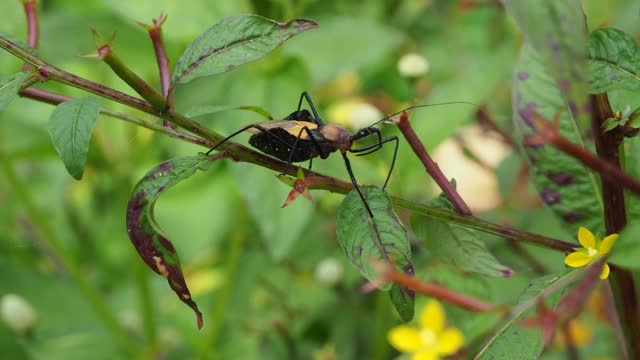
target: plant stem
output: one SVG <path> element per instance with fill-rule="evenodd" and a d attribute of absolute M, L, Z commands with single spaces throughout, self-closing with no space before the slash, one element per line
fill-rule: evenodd
<path fill-rule="evenodd" d="M 465 216 L 445 209 L 418 204 L 398 197 L 390 196 L 394 205 L 401 207 L 419 214 L 451 222 L 461 226 L 500 236 L 518 241 L 521 241 L 548 248 L 566 252 L 571 252 L 579 245 L 551 238 L 528 232 L 518 230 L 508 227 L 488 222 L 472 216 Z"/>
<path fill-rule="evenodd" d="M 440 285 L 432 283 L 424 282 L 414 277 L 398 271 L 392 266 L 386 266 L 386 270 L 383 275 L 384 279 L 428 296 L 434 297 L 446 302 L 453 304 L 470 311 L 479 312 L 491 312 L 497 309 L 494 305 L 486 302 L 448 289 Z"/>
<path fill-rule="evenodd" d="M 472 213 L 468 206 L 456 190 L 451 184 L 446 176 L 442 172 L 439 167 L 427 153 L 426 149 L 413 130 L 409 121 L 408 120 L 408 112 L 403 112 L 397 125 L 415 153 L 424 165 L 427 172 L 434 180 L 460 214 L 465 215 L 471 215 Z"/>
<path fill-rule="evenodd" d="M 71 279 L 110 332 L 120 346 L 131 355 L 137 354 L 136 347 L 127 333 L 120 325 L 103 299 L 90 285 L 85 277 L 83 272 L 65 250 L 61 240 L 57 236 L 55 232 L 50 226 L 48 221 L 44 214 L 40 211 L 29 193 L 27 186 L 20 180 L 10 159 L 2 153 L 0 153 L 0 169 L 4 174 L 13 190 L 17 196 L 26 208 L 31 219 L 41 234 L 43 239 L 52 252 L 60 261 L 68 272 Z"/>
<path fill-rule="evenodd" d="M 529 135 L 525 141 L 531 145 L 535 145 L 550 144 L 560 150 L 575 158 L 586 166 L 598 172 L 603 179 L 620 185 L 628 189 L 638 195 L 640 195 L 640 182 L 619 168 L 619 161 L 613 163 L 613 158 L 605 157 L 600 158 L 596 156 L 582 146 L 573 143 L 568 139 L 559 133 L 556 126 L 535 112 L 532 117 L 537 133 L 533 135 Z M 617 149 L 614 151 L 606 151 L 609 155 L 617 157 Z M 603 136 L 601 128 L 594 129 L 594 134 L 597 133 L 601 136 Z"/>
<path fill-rule="evenodd" d="M 182 133 L 172 128 L 168 129 L 160 125 L 126 114 L 103 108 L 101 107 L 100 112 L 105 115 L 123 120 L 127 122 L 141 126 L 150 130 L 162 133 L 171 137 L 176 138 L 198 145 L 209 148 L 214 145 L 212 142 L 190 135 Z M 18 94 L 21 96 L 45 103 L 55 105 L 67 101 L 74 100 L 74 98 L 63 95 L 50 92 L 33 87 L 30 87 L 23 90 Z"/>
<path fill-rule="evenodd" d="M 153 26 L 145 26 L 151 39 L 158 66 L 162 95 L 166 100 L 170 110 L 174 110 L 174 99 L 173 92 L 169 92 L 171 85 L 171 78 L 170 65 L 163 39 L 162 30 L 162 26 L 168 17 L 166 15 L 161 13 L 158 19 L 153 19 Z M 173 128 L 173 125 L 169 122 L 163 119 L 163 125 L 169 127 Z"/>
<path fill-rule="evenodd" d="M 47 63 L 31 53 L 23 49 L 4 37 L 0 36 L 0 47 L 38 68 L 41 74 L 46 74 L 52 79 L 92 93 L 146 113 L 170 120 L 173 123 L 197 135 L 209 143 L 203 146 L 220 143 L 224 137 L 212 131 L 195 121 L 172 111 L 162 113 L 155 109 L 150 103 L 69 73 Z M 453 222 L 463 226 L 498 235 L 518 241 L 523 241 L 566 252 L 571 252 L 576 245 L 574 244 L 490 223 L 480 219 L 468 216 L 464 216 L 439 208 L 427 206 L 392 196 L 392 201 L 398 206 L 429 216 Z M 220 146 L 220 149 L 226 151 L 237 161 L 249 162 L 263 167 L 282 172 L 289 169 L 286 163 L 254 151 L 229 140 Z M 312 187 L 338 193 L 345 194 L 353 189 L 353 185 L 338 179 L 311 171 L 304 170 L 305 177 L 316 177 L 323 180 Z M 184 139 L 180 135 L 173 136 Z"/>
<path fill-rule="evenodd" d="M 640 360 L 640 312 L 634 277 L 630 270 L 617 267 L 613 267 L 623 311 L 627 337 L 632 348 L 631 357 Z M 619 147 L 622 139 L 613 132 L 602 132 L 602 125 L 607 119 L 615 116 L 610 106 L 606 93 L 592 96 L 592 127 L 597 154 L 604 161 L 617 169 L 620 167 Z M 627 216 L 624 195 L 624 189 L 618 179 L 611 179 L 601 175 L 604 208 L 605 224 L 607 234 L 621 233 L 627 223 Z"/>
<path fill-rule="evenodd" d="M 146 100 L 153 105 L 154 108 L 159 111 L 163 111 L 168 108 L 168 104 L 164 97 L 159 93 L 150 85 L 129 68 L 111 49 L 109 45 L 105 45 L 99 49 L 100 57 L 105 63 L 107 63 L 114 72 L 133 89 Z"/>

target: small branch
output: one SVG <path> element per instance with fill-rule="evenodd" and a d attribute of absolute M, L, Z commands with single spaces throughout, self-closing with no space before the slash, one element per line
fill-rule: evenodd
<path fill-rule="evenodd" d="M 432 283 L 424 282 L 414 277 L 398 271 L 391 264 L 381 264 L 384 268 L 382 276 L 382 280 L 392 282 L 406 288 L 416 291 L 425 295 L 434 297 L 446 302 L 450 303 L 470 311 L 479 312 L 490 312 L 498 310 L 496 306 L 490 303 L 456 292 L 447 289 L 440 285 Z"/>
<path fill-rule="evenodd" d="M 618 184 L 628 189 L 636 194 L 640 195 L 640 182 L 628 174 L 612 163 L 596 156 L 583 147 L 573 143 L 559 133 L 556 126 L 536 113 L 532 116 L 537 132 L 535 135 L 529 135 L 524 141 L 530 145 L 538 145 L 549 144 L 575 158 L 588 167 L 598 172 L 602 178 Z M 602 133 L 599 127 L 597 132 Z"/>
<path fill-rule="evenodd" d="M 167 101 L 170 110 L 173 110 L 174 106 L 173 101 L 173 93 L 168 92 L 171 86 L 171 78 L 170 63 L 163 40 L 162 27 L 167 18 L 166 14 L 161 13 L 157 19 L 152 19 L 153 26 L 140 23 L 141 26 L 146 29 L 150 37 L 154 50 L 158 66 L 162 95 Z M 171 123 L 163 119 L 163 125 L 169 127 L 174 127 Z"/>
<path fill-rule="evenodd" d="M 573 252 L 577 244 L 555 239 L 532 233 L 513 229 L 509 227 L 491 223 L 475 217 L 462 215 L 455 212 L 440 208 L 422 205 L 397 197 L 391 196 L 392 202 L 397 206 L 401 207 L 419 214 L 451 222 L 461 226 L 500 236 L 509 239 L 530 243 L 535 245 L 566 252 Z"/>
<path fill-rule="evenodd" d="M 410 146 L 424 165 L 426 170 L 434 180 L 460 214 L 465 215 L 472 215 L 471 211 L 468 206 L 443 173 L 427 152 L 424 146 L 413 130 L 408 119 L 408 112 L 403 112 L 397 124 Z"/>
<path fill-rule="evenodd" d="M 602 132 L 602 125 L 607 119 L 615 116 L 610 106 L 606 93 L 593 95 L 591 99 L 592 107 L 592 126 L 597 154 L 604 161 L 625 175 L 620 169 L 619 147 L 622 140 L 621 136 L 616 136 L 616 132 Z M 640 311 L 634 276 L 630 270 L 617 267 L 613 268 L 624 315 L 624 320 L 627 333 L 627 337 L 632 349 L 632 358 L 640 360 Z M 605 224 L 607 234 L 621 233 L 627 223 L 627 216 L 625 204 L 623 184 L 620 179 L 609 179 L 602 174 L 601 178 L 604 208 Z"/>
<path fill-rule="evenodd" d="M 39 36 L 39 25 L 37 9 L 37 0 L 22 0 L 23 4 L 24 11 L 26 16 L 27 27 L 28 45 L 33 48 L 37 48 Z M 22 67 L 23 71 L 27 71 L 31 69 L 31 65 L 25 62 Z"/>
<path fill-rule="evenodd" d="M 118 112 L 103 108 L 101 108 L 100 112 L 105 115 L 116 118 L 141 126 L 150 130 L 162 133 L 171 137 L 176 138 L 198 145 L 209 148 L 214 145 L 212 142 L 190 135 L 182 133 L 174 129 L 168 128 L 127 114 Z M 57 105 L 63 102 L 73 100 L 74 98 L 63 95 L 50 92 L 32 87 L 30 87 L 23 90 L 18 94 L 21 96 L 52 105 Z"/>
<path fill-rule="evenodd" d="M 163 112 L 167 109 L 168 104 L 164 97 L 160 94 L 150 85 L 129 68 L 112 50 L 110 44 L 104 44 L 98 48 L 98 57 L 102 60 L 124 81 L 133 89 L 146 100 L 150 102 L 156 110 Z"/>

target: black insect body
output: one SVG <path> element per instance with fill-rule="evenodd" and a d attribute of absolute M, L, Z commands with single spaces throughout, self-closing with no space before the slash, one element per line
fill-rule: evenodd
<path fill-rule="evenodd" d="M 310 160 L 317 157 L 324 159 L 334 152 L 339 151 L 343 158 L 352 183 L 362 199 L 369 214 L 373 217 L 372 213 L 364 196 L 359 188 L 347 156 L 347 152 L 354 153 L 358 156 L 366 155 L 382 149 L 383 144 L 394 141 L 395 147 L 390 169 L 383 187 L 385 189 L 393 169 L 398 151 L 398 138 L 394 136 L 383 139 L 378 128 L 371 126 L 361 129 L 352 135 L 345 128 L 338 124 L 324 124 L 318 115 L 314 105 L 307 92 L 303 92 L 298 105 L 298 109 L 283 119 L 245 126 L 223 140 L 208 151 L 207 155 L 225 142 L 244 131 L 249 131 L 254 134 L 249 139 L 250 145 L 267 154 L 275 157 L 290 164 Z M 378 136 L 376 143 L 360 147 L 352 148 L 354 142 L 374 134 Z M 307 100 L 312 112 L 301 108 L 303 98 Z"/>

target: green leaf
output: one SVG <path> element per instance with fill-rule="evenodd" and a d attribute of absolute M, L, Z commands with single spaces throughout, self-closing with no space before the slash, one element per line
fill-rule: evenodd
<path fill-rule="evenodd" d="M 415 308 L 415 294 L 412 290 L 405 288 L 399 286 L 394 284 L 389 292 L 389 296 L 392 303 L 397 312 L 400 317 L 404 322 L 408 322 L 412 320 L 414 316 Z M 411 267 L 406 273 L 413 276 L 413 268 Z"/>
<path fill-rule="evenodd" d="M 538 146 L 523 145 L 522 149 L 530 162 L 534 184 L 541 198 L 564 224 L 569 233 L 575 233 L 580 225 L 596 232 L 604 233 L 603 211 L 598 180 L 594 174 L 574 158 L 548 145 Z M 547 73 L 540 59 L 530 46 L 523 46 L 514 71 L 513 84 L 513 117 L 518 141 L 535 132 L 532 120 L 534 111 L 549 120 L 559 115 L 558 130 L 564 137 L 593 151 L 593 144 L 583 140 L 586 136 L 578 128 L 554 80 Z"/>
<path fill-rule="evenodd" d="M 640 224 L 634 223 L 627 227 L 621 232 L 620 236 L 612 248 L 609 259 L 610 262 L 623 267 L 627 267 L 635 270 L 640 269 L 640 261 L 637 260 L 640 258 Z"/>
<path fill-rule="evenodd" d="M 619 126 L 621 121 L 616 118 L 608 118 L 602 123 L 601 128 L 606 132 L 611 130 Z"/>
<path fill-rule="evenodd" d="M 489 360 L 513 359 L 514 354 L 523 359 L 537 359 L 544 348 L 540 328 L 523 327 L 517 323 L 526 316 L 534 316 L 537 304 L 544 299 L 547 306 L 554 307 L 559 298 L 559 291 L 567 289 L 585 269 L 578 269 L 570 272 L 559 278 L 553 275 L 549 275 L 532 280 L 519 299 L 518 305 L 513 308 L 510 319 L 487 341 L 475 359 Z"/>
<path fill-rule="evenodd" d="M 364 277 L 371 281 L 376 280 L 379 274 L 375 267 L 374 261 L 391 262 L 397 270 L 413 276 L 414 270 L 411 261 L 411 250 L 406 230 L 394 211 L 390 200 L 386 192 L 374 186 L 363 186 L 361 189 L 373 214 L 372 219 L 358 193 L 354 188 L 344 199 L 338 210 L 337 223 L 337 232 L 338 240 L 351 263 Z M 413 318 L 414 308 L 414 295 L 412 291 L 388 283 L 377 286 L 382 290 L 387 291 L 391 290 L 390 296 L 392 303 L 403 320 L 408 322 Z"/>
<path fill-rule="evenodd" d="M 345 197 L 338 210 L 337 223 L 337 234 L 339 242 L 353 266 L 366 278 L 371 281 L 376 280 L 379 274 L 373 261 L 391 261 L 399 271 L 405 272 L 404 267 L 410 264 L 411 253 L 406 230 L 394 212 L 390 201 L 385 192 L 374 186 L 363 186 L 362 191 L 373 214 L 372 219 L 357 191 L 353 190 Z M 392 288 L 391 284 L 385 284 L 378 287 L 386 292 Z"/>
<path fill-rule="evenodd" d="M 634 38 L 620 30 L 613 28 L 601 28 L 592 32 L 589 37 L 589 67 L 591 78 L 591 92 L 595 94 L 607 92 L 613 90 L 620 89 L 640 92 L 640 50 Z"/>
<path fill-rule="evenodd" d="M 564 101 L 563 108 L 568 107 L 573 115 L 579 127 L 585 129 L 590 128 L 590 112 L 582 110 L 588 107 L 589 100 L 586 23 L 580 0 L 565 0 L 547 1 L 539 3 L 515 0 L 506 0 L 505 6 L 510 15 L 515 19 L 524 34 L 528 44 L 535 50 L 546 72 L 560 88 L 558 93 Z"/>
<path fill-rule="evenodd" d="M 154 217 L 154 205 L 159 195 L 164 191 L 196 173 L 197 169 L 206 172 L 219 157 L 210 157 L 203 155 L 193 156 L 173 159 L 162 163 L 147 173 L 136 185 L 132 193 L 128 204 L 126 220 L 128 234 L 132 243 L 144 261 L 152 270 L 166 278 L 171 288 L 183 302 L 193 309 L 196 314 L 198 327 L 201 328 L 203 322 L 201 314 L 187 287 L 176 250 L 170 241 L 163 235 Z"/>
<path fill-rule="evenodd" d="M 28 76 L 28 72 L 23 72 L 7 76 L 0 74 L 0 111 L 3 111 L 9 104 L 17 95 L 23 82 Z"/>
<path fill-rule="evenodd" d="M 422 241 L 431 254 L 444 263 L 453 265 L 462 270 L 496 277 L 508 277 L 514 274 L 513 270 L 499 263 L 497 259 L 491 254 L 485 245 L 479 238 L 479 233 L 474 230 L 455 225 L 445 221 L 416 214 L 411 216 L 411 226 L 417 238 Z M 431 201 L 430 205 L 453 210 L 453 207 L 442 194 L 440 197 Z"/>
<path fill-rule="evenodd" d="M 54 110 L 49 119 L 48 128 L 52 143 L 63 161 L 68 171 L 75 179 L 80 180 L 82 177 L 87 157 L 91 135 L 97 121 L 100 107 L 97 98 L 93 97 L 86 97 L 61 103 Z"/>
<path fill-rule="evenodd" d="M 318 27 L 315 22 L 303 19 L 296 19 L 283 24 L 257 15 L 238 15 L 225 18 L 211 27 L 194 41 L 181 56 L 174 70 L 172 79 L 173 85 L 187 83 L 197 78 L 213 75 L 231 70 L 240 65 L 260 58 L 294 35 Z"/>

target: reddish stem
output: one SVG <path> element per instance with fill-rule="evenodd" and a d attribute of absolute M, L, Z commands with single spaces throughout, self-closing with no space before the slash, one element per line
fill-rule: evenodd
<path fill-rule="evenodd" d="M 550 144 L 578 160 L 586 166 L 598 172 L 602 178 L 613 183 L 628 189 L 636 194 L 640 195 L 640 182 L 620 169 L 617 163 L 612 163 L 610 158 L 606 157 L 599 158 L 580 145 L 576 145 L 558 132 L 556 126 L 536 113 L 532 117 L 538 133 L 529 136 L 525 141 L 532 145 Z M 593 131 L 601 136 L 602 129 L 599 128 Z M 613 151 L 608 153 L 613 156 Z M 618 150 L 615 150 L 616 155 Z"/>
<path fill-rule="evenodd" d="M 421 281 L 414 277 L 398 271 L 392 266 L 388 266 L 383 278 L 401 286 L 416 291 L 425 295 L 434 297 L 446 302 L 453 304 L 470 311 L 479 312 L 490 312 L 496 310 L 496 306 L 482 300 L 449 290 L 440 285 Z"/>
<path fill-rule="evenodd" d="M 166 15 L 161 13 L 157 19 L 153 19 L 153 27 L 146 27 L 148 31 L 154 50 L 158 66 L 160 79 L 162 96 L 166 99 L 170 110 L 174 108 L 173 95 L 174 94 L 169 92 L 171 85 L 171 80 L 170 63 L 163 40 L 162 30 L 162 26 L 166 19 Z M 163 125 L 171 128 L 175 128 L 173 124 L 166 120 L 163 120 Z"/>
<path fill-rule="evenodd" d="M 610 106 L 606 93 L 592 96 L 591 100 L 592 106 L 592 126 L 596 148 L 598 156 L 625 176 L 631 178 L 619 169 L 620 165 L 619 148 L 622 138 L 614 132 L 602 132 L 602 125 L 607 119 L 615 116 Z M 633 274 L 630 270 L 617 267 L 613 267 L 614 274 L 624 315 L 624 319 L 628 337 L 632 350 L 632 358 L 640 359 L 640 319 L 640 310 L 638 306 L 638 298 Z M 620 179 L 613 179 L 606 177 L 604 172 L 601 180 L 604 206 L 605 225 L 607 234 L 621 233 L 627 223 L 627 216 L 624 195 L 624 189 L 621 185 L 626 184 Z M 632 177 L 633 182 L 626 183 L 640 186 Z"/>
<path fill-rule="evenodd" d="M 428 154 L 424 146 L 415 133 L 408 120 L 408 112 L 403 112 L 397 124 L 399 128 L 415 153 L 424 165 L 426 170 L 451 202 L 458 212 L 463 215 L 472 215 L 471 211 L 468 206 L 446 177 L 442 172 L 439 167 Z"/>
<path fill-rule="evenodd" d="M 23 7 L 25 12 L 27 25 L 28 37 L 28 45 L 33 48 L 37 48 L 39 36 L 39 24 L 37 10 L 37 0 L 23 0 Z M 27 71 L 33 67 L 29 63 L 25 62 L 22 67 L 23 71 Z"/>

